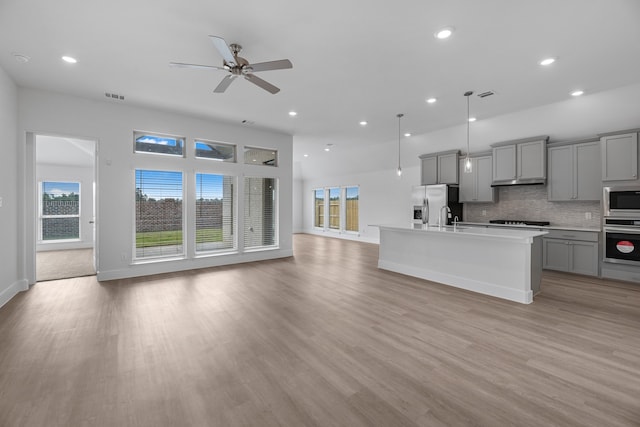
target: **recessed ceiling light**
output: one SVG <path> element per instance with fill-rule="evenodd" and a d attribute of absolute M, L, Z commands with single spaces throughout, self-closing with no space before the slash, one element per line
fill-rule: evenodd
<path fill-rule="evenodd" d="M 303 154 L 303 155 L 305 158 L 310 156 L 307 154 Z"/>
<path fill-rule="evenodd" d="M 296 114 L 298 113 L 294 111 L 290 111 L 288 114 L 293 117 L 294 116 L 298 115 Z"/>
<path fill-rule="evenodd" d="M 475 122 L 477 119 L 474 117 L 469 117 L 468 121 L 471 122 Z"/>
<path fill-rule="evenodd" d="M 553 64 L 556 60 L 556 58 L 550 57 L 551 58 L 546 58 L 540 61 L 539 64 L 543 66 L 547 66 Z"/>
<path fill-rule="evenodd" d="M 410 137 L 411 135 L 411 133 L 405 133 L 404 136 L 406 137 Z"/>
<path fill-rule="evenodd" d="M 438 100 L 435 98 L 429 98 L 425 101 L 428 103 L 432 104 L 436 102 Z"/>
<path fill-rule="evenodd" d="M 73 64 L 77 63 L 77 59 L 74 58 L 70 56 L 62 56 L 62 60 L 68 63 Z"/>
<path fill-rule="evenodd" d="M 434 35 L 437 39 L 446 39 L 450 37 L 453 33 L 455 28 L 451 27 L 446 27 L 437 31 Z"/>
<path fill-rule="evenodd" d="M 580 96 L 584 94 L 584 91 L 580 90 L 576 90 L 571 93 L 571 95 L 575 97 Z"/>
<path fill-rule="evenodd" d="M 332 146 L 334 145 L 332 144 L 327 144 L 324 149 L 324 151 L 328 152 L 330 151 Z"/>
<path fill-rule="evenodd" d="M 361 121 L 358 123 L 362 126 L 365 126 L 369 123 L 366 121 Z"/>

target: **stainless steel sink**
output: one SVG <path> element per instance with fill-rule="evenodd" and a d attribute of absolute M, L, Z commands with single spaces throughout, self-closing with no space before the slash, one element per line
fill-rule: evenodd
<path fill-rule="evenodd" d="M 435 226 L 432 228 L 439 228 L 449 230 L 463 230 L 468 228 L 470 227 L 463 226 L 445 225 L 446 226 L 442 226 L 438 227 L 439 226 Z"/>

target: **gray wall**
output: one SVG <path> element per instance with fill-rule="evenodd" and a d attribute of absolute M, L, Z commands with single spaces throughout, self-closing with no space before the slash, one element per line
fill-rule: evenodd
<path fill-rule="evenodd" d="M 19 251 L 18 242 L 17 213 L 18 209 L 17 178 L 18 153 L 17 148 L 17 129 L 18 125 L 17 110 L 17 87 L 1 67 L 0 70 L 0 197 L 2 197 L 2 206 L 0 212 L 0 307 L 4 304 L 27 284 L 21 281 L 18 268 L 19 263 L 18 256 Z"/>

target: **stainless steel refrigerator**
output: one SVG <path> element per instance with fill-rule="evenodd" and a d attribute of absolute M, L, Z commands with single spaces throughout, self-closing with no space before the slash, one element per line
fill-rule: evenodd
<path fill-rule="evenodd" d="M 462 204 L 458 202 L 458 187 L 444 184 L 438 185 L 416 186 L 412 187 L 412 204 L 413 222 L 416 224 L 441 225 L 451 224 L 457 215 L 458 221 L 462 221 Z M 446 205 L 450 210 L 450 216 L 448 210 L 444 208 Z"/>

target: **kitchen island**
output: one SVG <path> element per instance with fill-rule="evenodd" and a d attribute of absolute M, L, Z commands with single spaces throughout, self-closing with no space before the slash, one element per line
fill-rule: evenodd
<path fill-rule="evenodd" d="M 542 267 L 542 249 L 541 236 L 548 232 L 537 230 L 522 230 L 461 226 L 409 225 L 379 225 L 380 233 L 379 268 L 521 303 L 532 303 L 534 294 L 539 293 Z"/>

